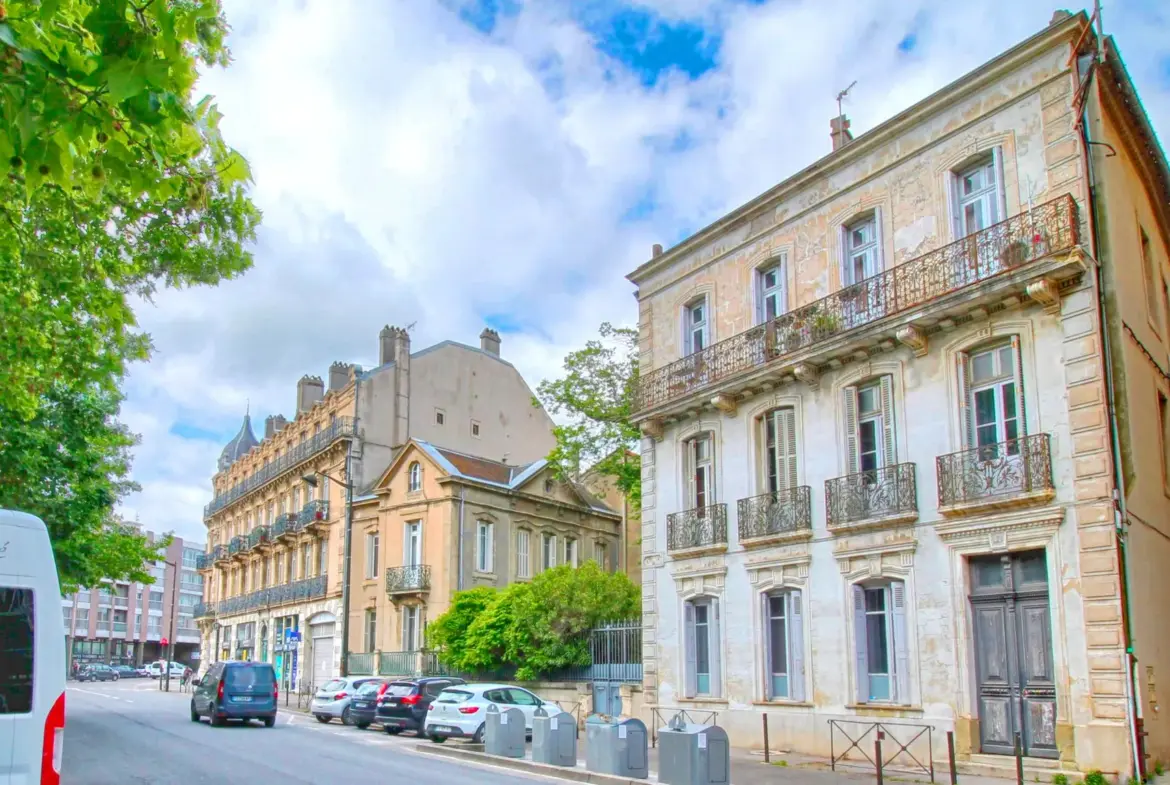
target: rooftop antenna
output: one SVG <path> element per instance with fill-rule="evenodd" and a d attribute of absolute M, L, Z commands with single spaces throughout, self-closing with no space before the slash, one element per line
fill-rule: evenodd
<path fill-rule="evenodd" d="M 416 321 L 409 324 L 405 328 L 407 332 L 411 332 L 413 329 L 417 324 L 417 319 Z"/>
<path fill-rule="evenodd" d="M 853 87 L 857 84 L 857 80 L 855 80 L 847 87 L 836 95 L 836 100 L 838 104 L 838 116 L 843 116 L 843 109 L 842 105 L 844 99 Z"/>

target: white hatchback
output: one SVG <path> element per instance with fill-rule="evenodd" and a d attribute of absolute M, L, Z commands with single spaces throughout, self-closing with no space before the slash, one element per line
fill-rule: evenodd
<path fill-rule="evenodd" d="M 483 743 L 485 719 L 487 708 L 494 704 L 501 710 L 515 708 L 520 709 L 524 715 L 527 735 L 531 736 L 534 715 L 537 708 L 548 703 L 526 689 L 505 684 L 466 684 L 451 687 L 442 691 L 432 703 L 425 720 L 423 734 L 436 742 L 442 742 L 449 738 L 470 738 L 473 743 Z"/>

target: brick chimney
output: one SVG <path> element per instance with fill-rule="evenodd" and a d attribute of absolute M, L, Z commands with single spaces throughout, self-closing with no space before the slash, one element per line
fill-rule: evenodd
<path fill-rule="evenodd" d="M 319 377 L 305 375 L 299 381 L 297 387 L 297 413 L 299 414 L 312 408 L 324 395 L 324 381 Z"/>
<path fill-rule="evenodd" d="M 500 353 L 501 340 L 499 334 L 496 330 L 489 328 L 485 328 L 480 335 L 482 350 L 498 357 Z"/>
<path fill-rule="evenodd" d="M 853 137 L 849 129 L 850 125 L 849 121 L 843 114 L 830 120 L 832 146 L 833 144 L 833 151 L 837 151 L 853 140 Z"/>

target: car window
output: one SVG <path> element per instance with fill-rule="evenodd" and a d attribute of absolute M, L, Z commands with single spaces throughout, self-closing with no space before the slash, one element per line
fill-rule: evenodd
<path fill-rule="evenodd" d="M 0 592 L 0 715 L 14 713 L 31 713 L 33 695 L 34 651 L 34 594 L 32 589 L 1 587 Z"/>
<path fill-rule="evenodd" d="M 501 689 L 492 689 L 484 692 L 484 697 L 487 701 L 495 703 L 509 703 L 505 690 Z"/>
<path fill-rule="evenodd" d="M 463 690 L 455 690 L 449 689 L 443 691 L 435 702 L 441 703 L 456 704 L 465 702 L 469 700 L 473 697 L 473 693 Z"/>
<path fill-rule="evenodd" d="M 275 681 L 273 670 L 270 666 L 234 666 L 226 669 L 225 685 L 232 688 L 245 689 L 271 687 Z"/>
<path fill-rule="evenodd" d="M 326 692 L 334 692 L 346 688 L 346 681 L 339 679 L 331 679 L 323 685 L 320 689 Z"/>
<path fill-rule="evenodd" d="M 533 694 L 522 689 L 512 688 L 506 691 L 509 697 L 507 702 L 513 705 L 526 706 L 534 706 L 539 705 L 540 701 Z"/>
<path fill-rule="evenodd" d="M 379 684 L 379 679 L 359 679 L 353 681 L 353 686 L 355 691 L 359 691 L 361 688 L 367 684 Z"/>
<path fill-rule="evenodd" d="M 381 682 L 376 681 L 362 683 L 356 694 L 363 696 L 367 696 L 376 695 L 381 686 Z"/>
<path fill-rule="evenodd" d="M 441 693 L 445 688 L 449 686 L 449 682 L 430 682 L 425 684 L 425 692 L 428 698 L 433 698 Z"/>
<path fill-rule="evenodd" d="M 416 686 L 412 683 L 391 683 L 386 690 L 385 695 L 393 697 L 405 697 L 413 694 Z"/>

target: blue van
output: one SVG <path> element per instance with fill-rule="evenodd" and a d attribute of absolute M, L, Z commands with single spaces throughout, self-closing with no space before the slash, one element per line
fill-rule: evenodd
<path fill-rule="evenodd" d="M 266 727 L 274 727 L 277 713 L 278 688 L 273 667 L 266 663 L 239 661 L 215 663 L 202 678 L 196 682 L 190 706 L 191 722 L 199 722 L 202 716 L 208 717 L 212 726 L 221 726 L 228 720 L 239 720 L 246 722 L 251 719 L 262 720 Z"/>

